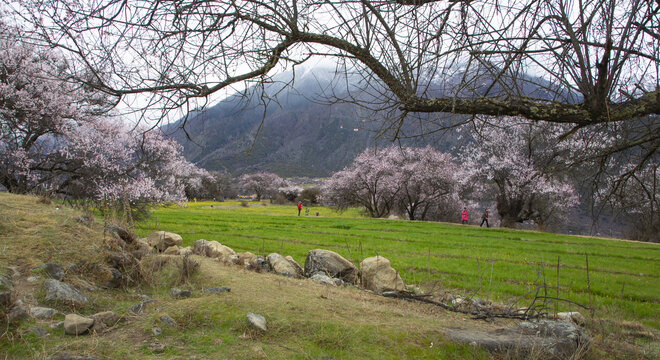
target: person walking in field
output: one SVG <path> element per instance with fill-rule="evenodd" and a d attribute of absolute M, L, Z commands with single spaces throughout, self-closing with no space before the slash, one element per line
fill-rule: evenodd
<path fill-rule="evenodd" d="M 301 214 L 302 207 L 302 203 L 300 200 L 297 205 L 298 211 L 298 216 L 302 215 Z"/>
<path fill-rule="evenodd" d="M 485 209 L 484 214 L 482 216 L 482 223 L 480 224 L 480 228 L 484 223 L 485 222 L 486 224 L 488 229 L 489 225 L 488 220 L 488 211 L 489 210 Z"/>
<path fill-rule="evenodd" d="M 468 222 L 468 213 L 465 207 L 464 208 L 461 213 L 461 224 L 467 224 Z"/>

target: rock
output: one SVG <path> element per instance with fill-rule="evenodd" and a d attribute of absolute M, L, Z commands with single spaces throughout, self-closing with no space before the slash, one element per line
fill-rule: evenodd
<path fill-rule="evenodd" d="M 321 249 L 315 249 L 309 251 L 305 262 L 304 273 L 306 277 L 310 277 L 315 274 L 319 273 L 334 277 L 340 278 L 347 283 L 354 285 L 358 284 L 358 269 L 350 262 L 333 251 Z"/>
<path fill-rule="evenodd" d="M 169 316 L 167 315 L 163 315 L 159 317 L 158 321 L 163 324 L 168 325 L 166 326 L 176 327 L 177 325 L 176 321 Z"/>
<path fill-rule="evenodd" d="M 111 311 L 105 311 L 92 315 L 93 320 L 94 318 L 94 323 L 91 330 L 96 333 L 102 333 L 113 326 L 119 321 L 119 317 L 115 313 Z"/>
<path fill-rule="evenodd" d="M 203 239 L 200 239 L 195 242 L 193 246 L 193 252 L 195 255 L 206 256 L 207 256 L 207 254 L 208 244 L 207 246 L 208 241 Z"/>
<path fill-rule="evenodd" d="M 280 254 L 275 253 L 271 253 L 266 258 L 271 268 L 274 273 L 286 276 L 297 278 L 302 278 L 303 274 L 302 269 L 299 270 L 296 266 Z"/>
<path fill-rule="evenodd" d="M 94 323 L 94 319 L 85 317 L 75 314 L 67 314 L 65 318 L 63 326 L 66 335 L 80 335 L 85 333 L 92 327 Z"/>
<path fill-rule="evenodd" d="M 38 337 L 42 338 L 50 335 L 48 331 L 38 326 L 35 326 L 30 328 L 30 332 L 31 332 Z"/>
<path fill-rule="evenodd" d="M 75 287 L 76 287 L 82 290 L 90 292 L 97 291 L 98 289 L 96 286 L 82 279 L 75 279 Z M 112 269 L 115 270 L 117 269 Z"/>
<path fill-rule="evenodd" d="M 145 239 L 137 239 L 134 244 L 134 249 L 142 255 L 144 255 L 150 253 L 153 249 Z"/>
<path fill-rule="evenodd" d="M 261 331 L 267 331 L 266 323 L 266 319 L 261 315 L 250 312 L 248 312 L 247 315 L 247 319 L 250 325 L 257 329 Z"/>
<path fill-rule="evenodd" d="M 192 296 L 192 293 L 188 290 L 183 290 L 176 288 L 171 288 L 171 289 L 168 294 L 170 297 L 175 298 L 188 298 Z"/>
<path fill-rule="evenodd" d="M 229 292 L 231 291 L 230 288 L 226 287 L 212 287 L 214 288 L 209 288 L 202 290 L 202 293 L 218 294 L 219 293 Z"/>
<path fill-rule="evenodd" d="M 190 247 L 184 247 L 179 249 L 178 255 L 182 256 L 193 255 L 193 249 Z"/>
<path fill-rule="evenodd" d="M 158 343 L 152 343 L 148 346 L 151 351 L 155 353 L 162 353 L 166 349 L 166 345 Z"/>
<path fill-rule="evenodd" d="M 31 276 L 27 278 L 27 281 L 30 283 L 34 283 L 39 281 L 40 277 L 38 276 Z"/>
<path fill-rule="evenodd" d="M 294 266 L 301 275 L 304 275 L 304 269 L 290 256 L 286 256 L 285 258 Z"/>
<path fill-rule="evenodd" d="M 577 312 L 560 312 L 562 313 L 557 313 L 557 319 L 561 321 L 567 322 L 571 322 L 579 326 L 584 326 L 586 322 L 585 318 L 584 317 L 581 313 Z"/>
<path fill-rule="evenodd" d="M 7 322 L 10 323 L 15 323 L 20 321 L 28 317 L 28 314 L 26 310 L 21 305 L 17 305 L 12 308 L 7 314 Z"/>
<path fill-rule="evenodd" d="M 97 357 L 93 355 L 71 355 L 67 353 L 61 353 L 50 357 L 46 360 L 97 360 Z"/>
<path fill-rule="evenodd" d="M 172 246 L 180 246 L 182 243 L 182 237 L 178 234 L 162 231 L 158 231 L 153 233 L 148 236 L 147 241 L 151 247 L 155 248 L 160 252 L 164 251 L 168 248 Z"/>
<path fill-rule="evenodd" d="M 11 303 L 11 292 L 9 291 L 4 291 L 0 292 L 0 309 L 7 308 L 8 308 Z"/>
<path fill-rule="evenodd" d="M 134 243 L 137 239 L 133 234 L 126 229 L 122 227 L 116 226 L 111 226 L 110 225 L 109 230 L 114 233 L 121 239 L 126 243 L 129 244 Z"/>
<path fill-rule="evenodd" d="M 143 312 L 147 305 L 155 303 L 157 301 L 154 299 L 148 299 L 150 300 L 145 300 L 133 306 L 129 309 L 129 311 L 135 314 L 140 314 Z"/>
<path fill-rule="evenodd" d="M 54 309 L 45 307 L 32 307 L 30 310 L 30 314 L 35 318 L 41 320 L 50 320 L 56 315 L 60 314 L 60 312 Z"/>
<path fill-rule="evenodd" d="M 162 329 L 160 327 L 156 326 L 152 327 L 152 332 L 154 336 L 160 336 L 158 335 L 162 334 Z"/>
<path fill-rule="evenodd" d="M 81 306 L 87 304 L 88 300 L 86 296 L 72 286 L 54 279 L 46 279 L 44 282 L 43 287 L 46 292 L 45 301 L 50 302 L 57 302 L 69 305 Z"/>
<path fill-rule="evenodd" d="M 99 264 L 93 268 L 93 275 L 98 282 L 101 283 L 101 287 L 106 289 L 111 288 L 116 288 L 120 287 L 123 283 L 123 275 L 118 269 L 104 265 Z"/>
<path fill-rule="evenodd" d="M 255 260 L 256 260 L 257 256 L 254 254 L 250 252 L 246 252 L 238 254 L 238 264 L 243 266 L 244 267 L 249 268 L 251 263 Z"/>
<path fill-rule="evenodd" d="M 181 248 L 180 246 L 174 245 L 175 246 L 168 247 L 163 253 L 167 255 L 178 255 Z"/>
<path fill-rule="evenodd" d="M 336 285 L 333 279 L 329 277 L 326 275 L 319 273 L 315 273 L 317 274 L 312 275 L 309 279 L 317 283 L 327 285 L 334 286 Z"/>
<path fill-rule="evenodd" d="M 230 257 L 237 254 L 230 248 L 224 245 L 223 245 L 216 241 L 210 241 L 206 243 L 207 247 L 207 251 L 206 256 L 213 258 L 217 258 L 225 262 L 230 262 Z"/>
<path fill-rule="evenodd" d="M 543 320 L 538 322 L 523 322 L 512 327 L 499 329 L 488 332 L 477 330 L 459 330 L 453 329 L 447 330 L 446 335 L 453 341 L 475 345 L 483 348 L 488 351 L 508 357 L 525 358 L 532 356 L 542 359 L 567 359 L 572 358 L 578 353 L 584 353 L 588 348 L 590 344 L 589 338 L 582 330 L 571 323 L 559 322 Z"/>
<path fill-rule="evenodd" d="M 59 329 L 63 327 L 64 322 L 62 321 L 59 321 L 52 323 L 48 326 L 52 329 Z"/>
<path fill-rule="evenodd" d="M 269 263 L 266 259 L 261 256 L 255 256 L 251 261 L 248 267 L 248 269 L 257 271 L 258 272 L 269 272 L 272 270 Z"/>
<path fill-rule="evenodd" d="M 51 263 L 46 263 L 43 267 L 46 273 L 52 278 L 60 281 L 64 278 L 65 274 L 64 270 L 60 265 Z"/>
<path fill-rule="evenodd" d="M 361 276 L 361 283 L 364 288 L 379 293 L 386 291 L 403 291 L 407 288 L 405 284 L 397 271 L 392 268 L 388 259 L 380 256 L 365 258 L 360 264 Z"/>

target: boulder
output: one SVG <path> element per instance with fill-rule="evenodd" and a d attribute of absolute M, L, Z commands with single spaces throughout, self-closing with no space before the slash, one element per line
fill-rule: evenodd
<path fill-rule="evenodd" d="M 295 267 L 300 274 L 304 275 L 304 269 L 290 256 L 286 256 L 285 258 Z"/>
<path fill-rule="evenodd" d="M 352 263 L 333 251 L 321 249 L 309 250 L 305 263 L 304 270 L 304 274 L 306 277 L 310 277 L 318 273 L 324 274 L 334 278 L 334 277 L 342 279 L 345 282 L 354 285 L 358 284 L 358 270 Z"/>
<path fill-rule="evenodd" d="M 266 319 L 261 315 L 250 312 L 248 312 L 246 318 L 247 316 L 248 323 L 253 327 L 261 331 L 267 331 L 266 323 Z"/>
<path fill-rule="evenodd" d="M 63 326 L 66 335 L 80 335 L 85 333 L 92 327 L 94 323 L 94 319 L 85 317 L 75 314 L 67 314 L 65 318 Z"/>
<path fill-rule="evenodd" d="M 325 285 L 334 286 L 336 285 L 333 279 L 326 275 L 320 273 L 316 273 L 310 277 L 310 281 L 311 280 L 317 283 Z"/>
<path fill-rule="evenodd" d="M 523 322 L 512 327 L 499 329 L 488 332 L 477 330 L 451 329 L 446 331 L 447 337 L 456 342 L 469 344 L 483 348 L 488 351 L 505 357 L 522 358 L 533 357 L 537 359 L 566 359 L 573 358 L 577 354 L 583 354 L 589 347 L 590 341 L 587 335 L 578 327 L 571 323 L 544 320 L 536 322 Z"/>
<path fill-rule="evenodd" d="M 220 293 L 229 292 L 231 291 L 230 288 L 222 286 L 223 287 L 217 287 L 209 288 L 202 290 L 202 293 L 211 294 L 216 294 Z"/>
<path fill-rule="evenodd" d="M 50 320 L 56 315 L 60 314 L 60 312 L 54 309 L 45 307 L 31 307 L 30 312 L 31 316 L 37 319 L 42 320 Z"/>
<path fill-rule="evenodd" d="M 178 255 L 182 256 L 193 255 L 193 249 L 190 247 L 184 247 L 179 249 Z"/>
<path fill-rule="evenodd" d="M 171 288 L 171 289 L 168 294 L 170 297 L 175 298 L 188 298 L 192 296 L 192 295 L 191 291 L 187 290 L 183 290 L 176 288 Z"/>
<path fill-rule="evenodd" d="M 242 266 L 247 268 L 251 266 L 249 265 L 255 260 L 257 256 L 254 254 L 250 252 L 246 252 L 237 254 L 238 256 L 238 264 Z"/>
<path fill-rule="evenodd" d="M 402 291 L 406 290 L 406 286 L 399 274 L 396 270 L 392 268 L 388 259 L 380 256 L 365 258 L 360 265 L 362 287 L 375 292 L 380 293 L 387 291 Z"/>
<path fill-rule="evenodd" d="M 102 288 L 115 288 L 120 287 L 123 283 L 123 274 L 117 269 L 102 264 L 98 264 L 92 268 L 92 275 Z"/>
<path fill-rule="evenodd" d="M 42 328 L 38 326 L 34 326 L 29 329 L 31 333 L 40 338 L 42 338 L 46 337 L 50 335 L 47 330 Z"/>
<path fill-rule="evenodd" d="M 165 248 L 164 254 L 171 255 L 178 255 L 181 248 L 180 246 L 176 245 L 169 247 L 166 250 Z"/>
<path fill-rule="evenodd" d="M 148 305 L 158 302 L 154 299 L 149 299 L 141 302 L 133 306 L 129 309 L 129 312 L 136 314 L 141 314 L 147 306 Z"/>
<path fill-rule="evenodd" d="M 249 266 L 247 267 L 249 270 L 253 270 L 259 272 L 270 272 L 272 269 L 269 263 L 266 259 L 261 256 L 255 256 L 250 262 Z"/>
<path fill-rule="evenodd" d="M 173 327 L 176 327 L 177 325 L 176 321 L 169 316 L 167 315 L 163 315 L 158 318 L 158 320 L 159 322 L 165 325 Z"/>
<path fill-rule="evenodd" d="M 10 323 L 16 323 L 28 317 L 28 314 L 26 310 L 20 305 L 15 305 L 7 314 L 7 322 Z"/>
<path fill-rule="evenodd" d="M 286 276 L 297 278 L 303 278 L 303 273 L 302 269 L 297 268 L 294 264 L 287 259 L 281 255 L 276 253 L 272 253 L 267 256 L 267 260 L 271 268 L 274 273 Z"/>
<path fill-rule="evenodd" d="M 46 263 L 43 267 L 48 276 L 52 278 L 60 281 L 64 278 L 65 274 L 64 270 L 60 265 L 51 263 Z"/>
<path fill-rule="evenodd" d="M 236 254 L 232 249 L 224 245 L 223 245 L 216 241 L 210 241 L 206 243 L 207 249 L 206 256 L 213 258 L 217 258 L 222 261 L 226 262 L 230 262 L 231 257 Z"/>
<path fill-rule="evenodd" d="M 113 326 L 119 321 L 119 317 L 115 313 L 111 311 L 106 311 L 91 315 L 94 320 L 93 327 L 90 329 L 94 332 L 99 334 L 102 333 Z"/>
<path fill-rule="evenodd" d="M 195 242 L 193 246 L 193 252 L 195 255 L 206 256 L 207 256 L 207 254 L 208 244 L 207 246 L 208 241 L 203 239 L 200 239 Z"/>
<path fill-rule="evenodd" d="M 148 236 L 147 241 L 151 247 L 155 248 L 160 252 L 164 251 L 168 248 L 172 246 L 180 246 L 182 243 L 182 237 L 178 234 L 162 231 L 158 231 L 153 233 Z"/>
<path fill-rule="evenodd" d="M 46 293 L 45 301 L 50 302 L 58 302 L 78 306 L 84 305 L 88 303 L 87 297 L 74 287 L 70 285 L 54 279 L 46 279 L 44 282 L 43 287 Z"/>

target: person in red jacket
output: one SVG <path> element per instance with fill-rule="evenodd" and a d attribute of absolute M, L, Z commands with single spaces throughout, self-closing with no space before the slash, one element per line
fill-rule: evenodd
<path fill-rule="evenodd" d="M 297 205 L 298 211 L 298 216 L 300 216 L 302 208 L 302 204 L 300 200 Z"/>
<path fill-rule="evenodd" d="M 468 222 L 468 214 L 466 209 L 465 206 L 461 213 L 461 224 L 467 224 Z"/>

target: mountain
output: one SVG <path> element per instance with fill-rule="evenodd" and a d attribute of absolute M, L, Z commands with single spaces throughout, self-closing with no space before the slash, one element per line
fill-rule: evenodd
<path fill-rule="evenodd" d="M 315 177 L 325 177 L 345 167 L 363 150 L 374 145 L 385 146 L 392 143 L 390 136 L 378 136 L 378 126 L 382 123 L 364 118 L 369 115 L 357 105 L 346 103 L 323 104 L 319 99 L 324 99 L 322 92 L 343 96 L 347 86 L 334 86 L 334 70 L 321 67 L 306 67 L 279 75 L 262 89 L 253 89 L 251 99 L 234 95 L 200 112 L 190 113 L 184 127 L 190 138 L 179 128 L 182 120 L 164 127 L 164 132 L 183 145 L 185 157 L 190 161 L 208 170 L 226 170 L 233 174 L 247 173 L 262 170 L 270 171 L 284 177 L 300 176 Z M 422 146 L 430 143 L 441 150 L 447 150 L 455 144 L 453 137 L 436 134 L 431 137 L 409 139 L 401 142 L 406 145 Z M 260 100 L 262 93 L 273 100 L 265 110 Z M 284 86 L 293 76 L 295 80 L 293 87 Z"/>

